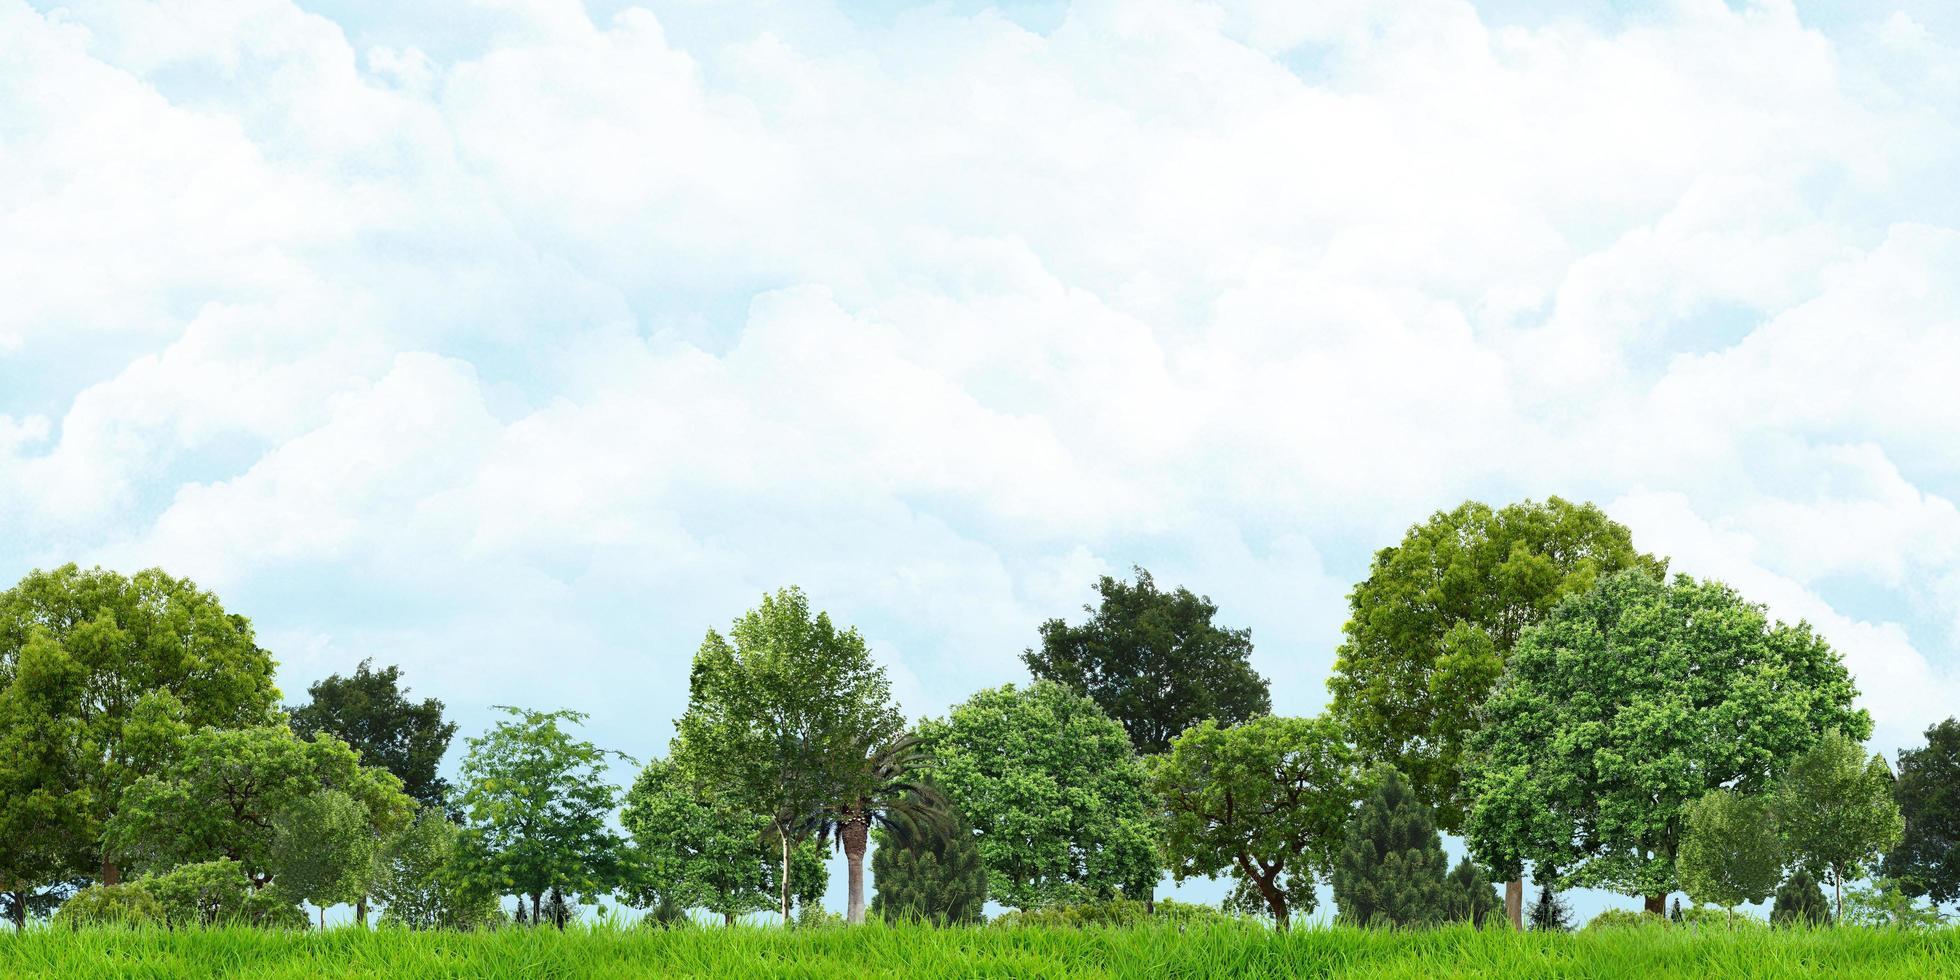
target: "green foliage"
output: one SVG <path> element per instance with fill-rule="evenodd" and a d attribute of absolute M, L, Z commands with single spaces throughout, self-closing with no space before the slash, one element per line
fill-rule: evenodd
<path fill-rule="evenodd" d="M 455 733 L 456 724 L 443 721 L 443 702 L 433 698 L 412 702 L 399 682 L 400 669 L 392 664 L 378 671 L 371 670 L 369 660 L 363 660 L 350 677 L 334 674 L 309 686 L 309 702 L 289 709 L 290 727 L 303 738 L 323 731 L 349 743 L 365 764 L 385 768 L 401 779 L 404 792 L 421 807 L 443 807 L 448 787 L 436 771 Z"/>
<path fill-rule="evenodd" d="M 1922 904 L 1896 879 L 1882 878 L 1860 887 L 1854 887 L 1846 896 L 1846 908 L 1840 920 L 1848 924 L 1879 928 L 1902 929 L 1935 929 L 1945 922 L 1945 915 L 1935 906 Z"/>
<path fill-rule="evenodd" d="M 1814 877 L 1807 871 L 1798 869 L 1777 889 L 1770 920 L 1775 925 L 1821 926 L 1832 922 L 1831 906 Z"/>
<path fill-rule="evenodd" d="M 1502 902 L 1481 866 L 1466 857 L 1453 867 L 1446 881 L 1444 922 L 1468 922 L 1480 928 L 1502 909 Z"/>
<path fill-rule="evenodd" d="M 1553 886 L 1541 883 L 1538 899 L 1531 907 L 1527 920 L 1530 929 L 1537 931 L 1567 932 L 1572 928 L 1570 908 Z"/>
<path fill-rule="evenodd" d="M 1151 905 L 1133 899 L 1113 898 L 1060 903 L 1039 908 L 1009 911 L 991 922 L 996 927 L 1025 929 L 1148 928 L 1154 925 L 1174 925 L 1181 929 L 1210 928 L 1242 921 L 1237 917 L 1215 908 L 1165 899 Z"/>
<path fill-rule="evenodd" d="M 472 929 L 492 927 L 503 919 L 496 892 L 468 879 L 463 866 L 462 830 L 439 811 L 425 808 L 407 825 L 383 841 L 374 857 L 373 894 L 384 905 L 383 924 L 398 925 L 414 930 L 439 929 Z"/>
<path fill-rule="evenodd" d="M 162 910 L 165 923 L 172 929 L 207 927 L 235 924 L 272 928 L 307 928 L 306 915 L 295 906 L 295 901 L 275 888 L 254 889 L 240 865 L 229 858 L 184 864 L 162 873 L 146 875 L 136 883 L 155 898 Z"/>
<path fill-rule="evenodd" d="M 608 757 L 626 758 L 571 735 L 564 727 L 584 721 L 585 714 L 566 710 L 543 712 L 499 706 L 510 718 L 494 725 L 486 734 L 471 739 L 461 770 L 463 786 L 459 802 L 467 820 L 462 846 L 472 882 L 486 890 L 532 897 L 534 905 L 553 887 L 589 894 L 608 891 L 618 883 L 620 841 L 607 823 L 615 804 L 616 789 L 605 777 Z"/>
<path fill-rule="evenodd" d="M 74 928 L 121 927 L 125 928 L 158 927 L 166 925 L 166 915 L 162 905 L 147 887 L 134 883 L 121 883 L 113 885 L 94 885 L 81 889 L 60 906 L 54 916 L 54 923 Z"/>
<path fill-rule="evenodd" d="M 1429 925 L 1448 920 L 1452 891 L 1446 880 L 1448 865 L 1429 808 L 1416 795 L 1398 771 L 1383 767 L 1369 774 L 1373 787 L 1345 827 L 1345 842 L 1334 863 L 1331 882 L 1341 921 L 1367 927 Z"/>
<path fill-rule="evenodd" d="M 1683 890 L 1698 903 L 1709 903 L 1728 909 L 1741 904 L 1762 902 L 1776 888 L 1783 868 L 1782 846 L 1768 800 L 1760 796 L 1745 796 L 1726 789 L 1712 790 L 1683 810 L 1685 826 L 1677 855 L 1678 874 Z"/>
<path fill-rule="evenodd" d="M 1699 929 L 1709 928 L 1730 930 L 1767 928 L 1767 923 L 1751 915 L 1738 914 L 1730 907 L 1713 908 L 1697 905 L 1682 911 L 1679 919 L 1673 920 L 1674 924 L 1688 928 Z"/>
<path fill-rule="evenodd" d="M 1904 833 L 1898 846 L 1886 856 L 1883 874 L 1900 880 L 1901 886 L 1914 895 L 1927 895 L 1939 903 L 1960 901 L 1960 719 L 1951 718 L 1927 728 L 1925 746 L 1900 751 L 1895 796 L 1904 818 Z"/>
<path fill-rule="evenodd" d="M 0 753 L 0 840 L 0 875 L 14 879 L 10 891 L 72 877 L 119 872 L 96 846 L 129 785 L 170 751 L 175 735 L 204 726 L 238 726 L 265 723 L 277 699 L 271 656 L 257 645 L 249 621 L 225 611 L 215 596 L 153 568 L 128 577 L 99 569 L 83 571 L 71 564 L 51 571 L 34 571 L 0 595 L 0 703 L 0 713 L 11 714 L 0 741 L 28 740 Z M 13 831 L 33 825 L 42 831 L 18 836 Z M 41 646 L 38 655 L 26 656 L 30 644 Z M 32 690 L 7 694 L 18 683 Z"/>
<path fill-rule="evenodd" d="M 678 910 L 700 908 L 731 923 L 743 915 L 775 905 L 772 869 L 779 863 L 768 835 L 769 820 L 717 794 L 679 761 L 656 759 L 647 764 L 625 796 L 620 821 L 632 839 L 629 881 L 625 890 L 626 899 L 637 906 Z"/>
<path fill-rule="evenodd" d="M 1232 630 L 1214 624 L 1215 604 L 1181 587 L 1170 593 L 1158 591 L 1150 574 L 1138 566 L 1134 585 L 1105 575 L 1098 581 L 1099 606 L 1083 608 L 1091 617 L 1078 627 L 1059 619 L 1051 619 L 1040 626 L 1042 648 L 1023 652 L 1023 659 L 1033 677 L 1062 683 L 1088 696 L 1124 727 L 1139 753 L 1151 755 L 1168 751 L 1172 739 L 1193 725 L 1207 719 L 1229 726 L 1266 714 L 1270 709 L 1268 683 L 1248 664 L 1252 648 L 1248 629 Z"/>
<path fill-rule="evenodd" d="M 1474 738 L 1468 765 L 1475 799 L 1465 835 L 1474 852 L 1503 861 L 1527 859 L 1562 870 L 1561 883 L 1597 886 L 1648 898 L 1650 911 L 1659 912 L 1661 896 L 1678 889 L 1675 863 L 1686 804 L 1721 786 L 1749 795 L 1765 791 L 1786 764 L 1832 728 L 1869 732 L 1869 716 L 1851 705 L 1856 691 L 1838 655 L 1806 625 L 1772 624 L 1761 609 L 1722 584 L 1680 576 L 1666 584 L 1639 570 L 1604 577 L 1591 591 L 1565 598 L 1541 624 L 1525 631 L 1510 657 L 1510 668 L 1484 708 L 1490 723 Z"/>
<path fill-rule="evenodd" d="M 1315 883 L 1330 871 L 1361 788 L 1353 754 L 1336 723 L 1324 717 L 1310 719 L 1262 716 L 1228 728 L 1204 719 L 1177 737 L 1151 768 L 1151 784 L 1169 817 L 1163 845 L 1175 880 L 1229 873 L 1259 896 L 1280 929 L 1288 925 L 1291 912 L 1307 913 L 1315 907 Z"/>
<path fill-rule="evenodd" d="M 1147 896 L 1158 877 L 1158 829 L 1145 771 L 1125 732 L 1091 700 L 1055 682 L 1039 681 L 1022 690 L 1011 684 L 978 692 L 941 719 L 922 721 L 917 733 L 933 760 L 931 777 L 977 830 L 991 899 L 1018 910 L 1086 898 Z"/>
<path fill-rule="evenodd" d="M 1368 577 L 1350 593 L 1350 614 L 1329 686 L 1333 696 L 1330 709 L 1369 761 L 1393 766 L 1410 780 L 1418 796 L 1437 810 L 1437 822 L 1446 830 L 1459 831 L 1471 801 L 1460 786 L 1460 758 L 1469 737 L 1480 725 L 1479 709 L 1497 681 L 1522 630 L 1545 617 L 1562 597 L 1582 593 L 1602 577 L 1626 568 L 1641 568 L 1656 576 L 1665 574 L 1665 561 L 1635 552 L 1629 531 L 1593 506 L 1551 497 L 1542 504 L 1527 500 L 1498 510 L 1472 501 L 1411 527 L 1399 545 L 1376 552 Z"/>
<path fill-rule="evenodd" d="M 853 780 L 860 794 L 822 807 L 802 824 L 803 830 L 815 826 L 819 843 L 834 839 L 845 855 L 848 869 L 846 922 L 855 925 L 864 923 L 864 864 L 869 832 L 874 826 L 892 835 L 902 836 L 953 820 L 953 807 L 940 790 L 923 777 L 929 765 L 929 754 L 914 735 L 905 735 L 873 750 L 862 759 L 864 778 Z"/>
<path fill-rule="evenodd" d="M 1664 929 L 1670 925 L 1665 917 L 1651 912 L 1614 908 L 1607 908 L 1595 915 L 1585 926 L 1585 931 L 1596 931 L 1616 929 Z"/>
<path fill-rule="evenodd" d="M 891 702 L 889 682 L 856 630 L 837 631 L 826 614 L 813 614 L 799 589 L 787 588 L 763 597 L 761 605 L 734 621 L 727 638 L 710 630 L 696 655 L 690 679 L 689 705 L 678 725 L 677 759 L 738 807 L 768 817 L 776 833 L 779 864 L 786 864 L 790 840 L 811 824 L 811 816 L 850 807 L 881 792 L 880 775 L 868 761 L 879 747 L 889 745 L 904 727 L 903 716 Z M 779 892 L 779 911 L 788 919 L 791 896 Z"/>
<path fill-rule="evenodd" d="M 295 800 L 276 817 L 269 862 L 276 882 L 283 893 L 322 908 L 341 903 L 354 903 L 367 894 L 378 841 L 365 806 L 340 790 L 321 790 Z"/>
<path fill-rule="evenodd" d="M 943 925 L 973 924 L 981 921 L 987 894 L 987 873 L 975 832 L 959 814 L 950 814 L 946 820 L 930 821 L 902 813 L 893 820 L 898 826 L 875 831 L 876 845 L 872 852 L 872 872 L 876 890 L 871 907 L 872 913 L 887 922 L 920 921 Z"/>
<path fill-rule="evenodd" d="M 1843 920 L 1842 888 L 1847 881 L 1863 876 L 1884 852 L 1896 845 L 1903 835 L 1903 819 L 1891 791 L 1892 776 L 1881 755 L 1865 756 L 1859 741 L 1834 729 L 1792 762 L 1776 783 L 1774 806 L 1792 861 L 1833 884 L 1837 919 Z"/>
<path fill-rule="evenodd" d="M 132 784 L 104 835 L 111 852 L 141 868 L 157 872 L 183 864 L 229 858 L 256 887 L 273 880 L 277 821 L 315 793 L 330 789 L 348 796 L 362 810 L 370 837 L 388 833 L 407 822 L 413 805 L 401 791 L 399 780 L 385 770 L 363 767 L 348 745 L 325 734 L 303 741 L 283 726 L 269 725 L 238 729 L 203 729 L 180 738 L 174 760 Z"/>

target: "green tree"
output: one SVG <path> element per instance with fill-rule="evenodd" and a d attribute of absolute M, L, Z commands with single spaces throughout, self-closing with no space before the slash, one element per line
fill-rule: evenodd
<path fill-rule="evenodd" d="M 978 692 L 944 718 L 921 722 L 917 731 L 933 761 L 930 777 L 975 827 L 989 876 L 989 895 L 1003 904 L 1020 910 L 1085 897 L 1147 897 L 1159 874 L 1157 859 L 1159 833 L 1146 773 L 1123 728 L 1086 697 L 1054 682 L 1038 681 L 1023 690 L 1010 685 Z"/>
<path fill-rule="evenodd" d="M 1830 906 L 1816 880 L 1809 872 L 1799 868 L 1777 889 L 1771 914 L 1771 923 L 1777 925 L 1804 924 L 1814 926 L 1826 924 L 1832 921 Z"/>
<path fill-rule="evenodd" d="M 230 859 L 256 890 L 275 880 L 277 821 L 308 797 L 326 789 L 345 794 L 361 807 L 370 836 L 388 834 L 406 822 L 414 810 L 395 776 L 382 769 L 361 766 L 351 747 L 329 735 L 303 741 L 279 724 L 240 729 L 204 729 L 183 737 L 176 760 L 131 784 L 104 835 L 111 853 L 140 868 L 158 873 L 182 864 Z"/>
<path fill-rule="evenodd" d="M 369 660 L 363 660 L 350 677 L 334 674 L 309 686 L 309 702 L 289 709 L 291 728 L 303 737 L 320 732 L 330 733 L 351 745 L 366 764 L 383 767 L 401 779 L 405 792 L 422 807 L 442 807 L 446 802 L 447 784 L 436 771 L 455 733 L 457 725 L 443 720 L 443 703 L 434 697 L 412 702 L 399 682 L 400 668 L 391 665 L 375 672 Z"/>
<path fill-rule="evenodd" d="M 820 845 L 834 836 L 847 861 L 847 924 L 858 925 L 864 922 L 864 862 L 870 829 L 875 826 L 893 834 L 906 834 L 919 824 L 948 820 L 952 808 L 935 786 L 920 778 L 929 759 L 915 736 L 905 735 L 873 751 L 864 761 L 865 778 L 854 779 L 857 795 L 821 809 L 812 818 Z"/>
<path fill-rule="evenodd" d="M 462 789 L 459 802 L 466 821 L 464 841 L 473 880 L 485 887 L 531 899 L 531 921 L 536 925 L 545 894 L 556 887 L 588 895 L 605 892 L 617 884 L 619 839 L 607 823 L 615 806 L 616 788 L 604 778 L 609 758 L 631 759 L 573 736 L 565 727 L 584 722 L 586 714 L 568 710 L 543 712 L 496 705 L 510 717 L 495 724 L 485 735 L 468 739 L 468 752 L 461 767 Z"/>
<path fill-rule="evenodd" d="M 1880 755 L 1865 756 L 1861 746 L 1860 740 L 1833 729 L 1791 762 L 1776 782 L 1774 808 L 1792 857 L 1799 864 L 1833 883 L 1835 917 L 1843 918 L 1843 886 L 1847 880 L 1862 877 L 1903 835 L 1903 819 L 1891 791 L 1892 774 Z"/>
<path fill-rule="evenodd" d="M 1551 884 L 1541 884 L 1538 900 L 1533 905 L 1528 919 L 1531 930 L 1565 932 L 1571 930 L 1571 915 L 1569 907 Z"/>
<path fill-rule="evenodd" d="M 1561 869 L 1561 884 L 1589 885 L 1645 897 L 1646 912 L 1662 914 L 1665 896 L 1679 887 L 1675 864 L 1686 805 L 1712 789 L 1727 787 L 1747 795 L 1765 792 L 1784 766 L 1833 727 L 1868 733 L 1870 718 L 1852 705 L 1856 690 L 1838 655 L 1805 624 L 1771 623 L 1762 610 L 1720 583 L 1681 576 L 1666 584 L 1639 570 L 1603 578 L 1591 591 L 1564 599 L 1544 622 L 1526 631 L 1512 652 L 1504 680 L 1491 695 L 1468 764 L 1473 807 L 1465 834 L 1474 851 Z"/>
<path fill-rule="evenodd" d="M 270 928 L 306 928 L 307 916 L 278 888 L 255 888 L 237 862 L 226 857 L 213 860 L 183 864 L 160 873 L 145 874 L 135 884 L 152 896 L 163 913 L 164 923 L 174 930 L 239 924 Z"/>
<path fill-rule="evenodd" d="M 1502 903 L 1481 866 L 1466 856 L 1454 866 L 1446 879 L 1446 922 L 1468 922 L 1481 929 L 1490 918 L 1501 910 Z"/>
<path fill-rule="evenodd" d="M 9 673 L 0 675 L 0 900 L 17 929 L 24 929 L 30 914 L 56 892 L 51 886 L 80 867 L 87 867 L 96 855 L 94 809 L 88 790 L 73 788 L 73 775 L 87 768 L 90 743 L 78 708 L 84 697 L 85 673 L 46 633 L 36 633 L 11 664 L 0 664 Z"/>
<path fill-rule="evenodd" d="M 699 776 L 752 811 L 767 816 L 777 839 L 781 914 L 790 922 L 789 865 L 794 844 L 822 824 L 822 813 L 847 819 L 880 790 L 882 777 L 871 760 L 903 730 L 904 719 L 890 698 L 890 683 L 856 630 L 836 630 L 825 613 L 812 614 L 806 597 L 796 588 L 764 596 L 760 606 L 734 621 L 727 638 L 710 630 L 697 653 L 691 675 L 689 705 L 679 724 L 681 761 Z M 855 857 L 859 887 L 854 905 L 861 908 L 861 849 Z"/>
<path fill-rule="evenodd" d="M 944 926 L 980 923 L 987 896 L 987 874 L 976 834 L 962 816 L 953 811 L 936 820 L 915 818 L 909 808 L 893 812 L 890 826 L 875 830 L 876 845 L 872 852 L 872 877 L 876 889 L 870 911 L 887 922 L 922 921 Z"/>
<path fill-rule="evenodd" d="M 1360 790 L 1354 756 L 1338 725 L 1329 719 L 1263 716 L 1227 728 L 1205 719 L 1172 740 L 1170 751 L 1152 767 L 1152 787 L 1169 816 L 1164 845 L 1173 877 L 1180 882 L 1192 876 L 1214 877 L 1226 871 L 1257 893 L 1280 929 L 1287 928 L 1292 911 L 1309 912 L 1315 907 L 1315 883 L 1330 871 Z"/>
<path fill-rule="evenodd" d="M 1925 746 L 1900 751 L 1895 796 L 1906 824 L 1899 845 L 1886 856 L 1883 870 L 1886 876 L 1898 879 L 1909 895 L 1927 895 L 1936 903 L 1960 901 L 1960 719 L 1951 718 L 1927 728 Z"/>
<path fill-rule="evenodd" d="M 367 808 L 345 792 L 330 789 L 317 791 L 293 801 L 274 821 L 270 862 L 274 879 L 286 895 L 319 908 L 320 928 L 325 929 L 325 909 L 331 905 L 356 902 L 367 895 L 376 843 Z"/>
<path fill-rule="evenodd" d="M 1381 766 L 1368 775 L 1373 787 L 1346 825 L 1344 843 L 1335 860 L 1330 880 L 1341 918 L 1360 927 L 1403 926 L 1438 923 L 1448 920 L 1452 892 L 1446 881 L 1448 865 L 1429 807 L 1416 796 L 1400 772 Z"/>
<path fill-rule="evenodd" d="M 1708 903 L 1727 909 L 1733 922 L 1733 908 L 1740 904 L 1761 902 L 1777 888 L 1783 865 L 1782 845 L 1769 802 L 1761 796 L 1745 796 L 1726 789 L 1716 789 L 1684 807 L 1683 813 L 1684 828 L 1676 857 L 1678 877 L 1683 890 L 1697 903 Z"/>
<path fill-rule="evenodd" d="M 768 836 L 771 821 L 718 795 L 700 778 L 674 759 L 654 759 L 645 766 L 625 796 L 620 821 L 632 838 L 633 875 L 626 891 L 628 900 L 642 907 L 707 910 L 732 926 L 740 916 L 774 906 L 771 870 L 778 860 Z"/>
<path fill-rule="evenodd" d="M 1089 697 L 1124 727 L 1138 752 L 1151 756 L 1168 750 L 1172 739 L 1199 721 L 1210 719 L 1229 726 L 1267 713 L 1270 709 L 1268 683 L 1248 664 L 1252 648 L 1249 631 L 1215 626 L 1216 605 L 1184 588 L 1159 592 L 1150 573 L 1138 566 L 1134 585 L 1105 575 L 1098 581 L 1099 606 L 1083 608 L 1091 617 L 1078 627 L 1056 617 L 1040 626 L 1041 649 L 1024 651 L 1023 659 L 1033 677 L 1062 683 Z"/>
<path fill-rule="evenodd" d="M 64 731 L 62 738 L 78 738 L 86 750 L 65 762 L 60 785 L 90 808 L 84 840 L 99 840 L 127 788 L 169 748 L 168 733 L 207 726 L 234 727 L 266 723 L 277 700 L 271 656 L 257 645 L 248 619 L 226 612 L 215 596 L 153 568 L 128 577 L 99 569 L 83 571 L 71 564 L 51 571 L 34 571 L 0 596 L 0 686 L 12 685 L 23 652 L 37 635 L 51 642 L 65 664 L 50 669 L 81 675 L 80 697 L 65 705 L 59 717 L 79 724 L 80 732 Z M 99 851 L 55 876 L 59 878 L 98 875 L 105 884 L 119 882 L 122 872 L 110 855 Z"/>
<path fill-rule="evenodd" d="M 486 926 L 502 918 L 496 892 L 468 879 L 463 871 L 462 829 L 437 810 L 424 807 L 410 823 L 383 841 L 375 856 L 372 891 L 384 908 L 382 922 L 417 930 L 446 929 L 467 930 Z"/>

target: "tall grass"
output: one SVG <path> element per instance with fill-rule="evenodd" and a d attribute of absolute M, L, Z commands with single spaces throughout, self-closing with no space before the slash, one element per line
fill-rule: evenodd
<path fill-rule="evenodd" d="M 1017 978 L 1412 977 L 1620 977 L 1695 976 L 1960 977 L 1960 931 L 1624 929 L 1565 934 L 1481 932 L 1465 927 L 1405 933 L 1317 927 L 1285 933 L 1227 925 L 1111 929 L 868 927 L 788 931 L 761 927 L 663 931 L 600 925 L 566 931 L 517 929 L 471 934 L 340 929 L 302 934 L 233 929 L 187 932 L 38 929 L 0 936 L 0 977 L 611 977 L 615 976 L 857 978 L 1013 977 Z"/>

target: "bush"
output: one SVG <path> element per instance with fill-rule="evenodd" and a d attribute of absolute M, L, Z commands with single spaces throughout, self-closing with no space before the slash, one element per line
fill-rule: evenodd
<path fill-rule="evenodd" d="M 1806 871 L 1798 870 L 1777 890 L 1771 916 L 1772 924 L 1782 926 L 1801 924 L 1813 926 L 1828 924 L 1832 918 L 1828 902 L 1814 878 Z"/>
<path fill-rule="evenodd" d="M 844 925 L 843 916 L 828 912 L 818 905 L 809 902 L 798 907 L 793 926 L 798 929 L 826 928 Z"/>
<path fill-rule="evenodd" d="M 149 891 L 135 883 L 111 885 L 96 885 L 82 888 L 59 907 L 53 921 L 74 928 L 97 927 L 122 927 L 129 928 L 165 925 L 164 908 Z"/>
<path fill-rule="evenodd" d="M 1092 900 L 1011 911 L 994 920 L 995 925 L 1006 927 L 1024 926 L 1081 928 L 1090 927 L 1124 927 L 1138 925 L 1148 920 L 1149 914 L 1143 901 L 1119 899 Z"/>
<path fill-rule="evenodd" d="M 1680 925 L 1690 928 L 1735 929 L 1767 928 L 1767 923 L 1763 920 L 1744 913 L 1734 913 L 1720 908 L 1697 905 L 1680 911 L 1677 921 Z"/>
<path fill-rule="evenodd" d="M 1622 909 L 1606 909 L 1595 916 L 1586 926 L 1586 930 L 1621 928 L 1641 928 L 1666 927 L 1669 923 L 1664 916 L 1647 912 Z"/>
<path fill-rule="evenodd" d="M 161 874 L 146 875 L 135 884 L 152 895 L 161 907 L 164 924 L 173 929 L 230 925 L 249 925 L 264 928 L 305 929 L 308 924 L 306 915 L 290 897 L 275 887 L 253 890 L 240 866 L 227 858 L 214 861 L 182 865 Z"/>

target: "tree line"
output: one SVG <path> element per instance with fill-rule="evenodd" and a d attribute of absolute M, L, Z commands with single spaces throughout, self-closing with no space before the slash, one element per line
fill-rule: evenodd
<path fill-rule="evenodd" d="M 307 924 L 302 905 L 344 905 L 414 929 L 564 924 L 585 904 L 621 902 L 660 925 L 773 911 L 787 922 L 821 920 L 830 849 L 847 859 L 847 923 L 880 918 L 974 923 L 990 901 L 1029 921 L 1058 908 L 1078 917 L 1127 903 L 1149 916 L 1161 878 L 1230 877 L 1226 909 L 1286 924 L 1315 909 L 1317 885 L 1331 885 L 1339 919 L 1362 926 L 1524 921 L 1523 874 L 1541 884 L 1532 924 L 1563 928 L 1559 889 L 1589 885 L 1637 897 L 1657 916 L 1673 891 L 1722 909 L 1775 896 L 1778 920 L 1844 918 L 1847 883 L 1854 912 L 1897 923 L 1925 921 L 1960 896 L 1960 723 L 1949 718 L 1891 767 L 1861 748 L 1872 726 L 1839 655 L 1807 625 L 1778 623 L 1723 583 L 1674 574 L 1596 507 L 1553 498 L 1496 508 L 1473 502 L 1434 515 L 1378 554 L 1354 591 L 1323 715 L 1275 716 L 1246 631 L 1218 624 L 1215 603 L 1184 588 L 1160 589 L 1148 571 L 1101 579 L 1082 620 L 1048 620 L 1022 658 L 1031 679 L 977 692 L 942 716 L 908 723 L 860 633 L 835 624 L 792 586 L 705 636 L 690 665 L 688 702 L 665 752 L 641 762 L 579 736 L 582 713 L 516 708 L 467 743 L 454 786 L 437 774 L 456 731 L 436 699 L 411 699 L 396 668 L 361 665 L 311 686 L 307 703 L 283 707 L 249 622 L 191 583 L 152 569 L 129 576 L 71 566 L 31 573 L 0 596 L 0 909 L 14 921 Z M 1449 866 L 1440 833 L 1460 834 L 1471 855 Z M 608 776 L 617 764 L 638 768 L 624 792 Z M 866 903 L 867 854 L 877 891 Z"/>

